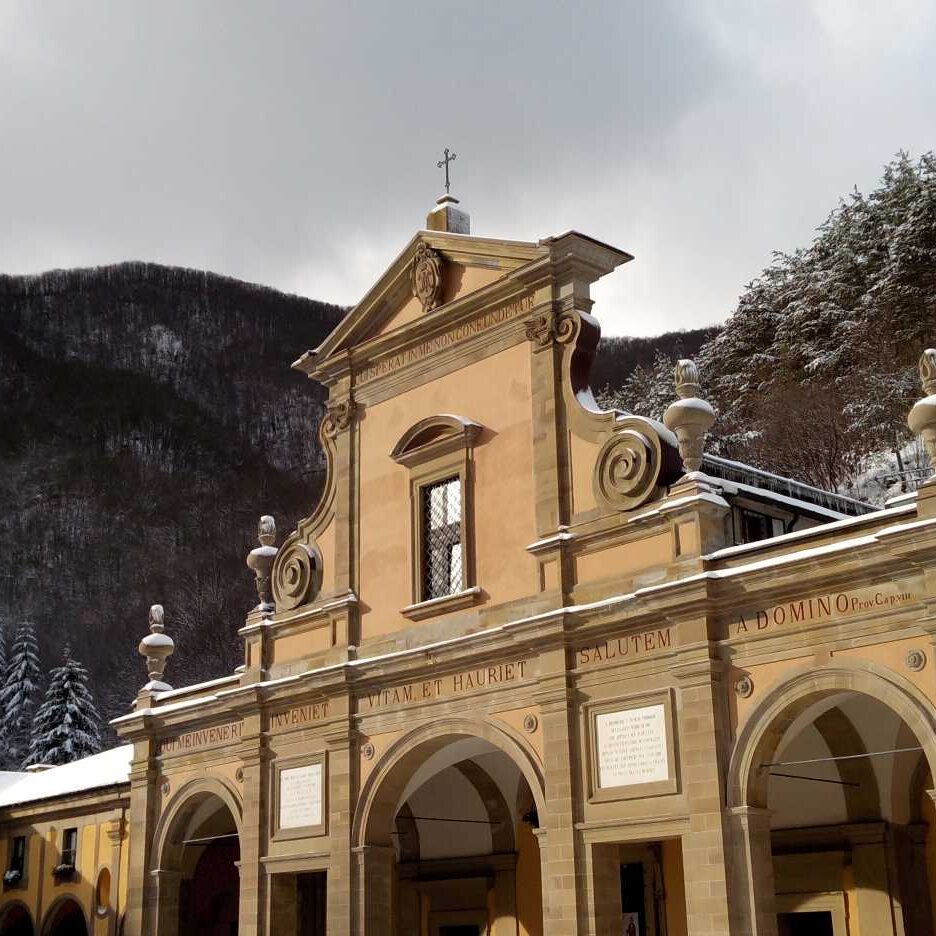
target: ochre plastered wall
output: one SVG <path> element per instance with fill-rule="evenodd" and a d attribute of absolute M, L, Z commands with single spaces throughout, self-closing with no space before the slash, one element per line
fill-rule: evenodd
<path fill-rule="evenodd" d="M 410 546 L 411 508 L 409 470 L 391 460 L 390 453 L 405 431 L 420 420 L 438 414 L 455 414 L 478 422 L 487 430 L 473 451 L 473 499 L 477 583 L 495 604 L 519 598 L 536 591 L 536 562 L 524 549 L 536 537 L 532 485 L 531 381 L 528 342 L 522 343 L 368 408 L 360 424 L 360 512 L 365 521 L 360 524 L 361 560 L 362 637 L 364 641 L 411 625 L 398 611 L 413 603 Z"/>
<path fill-rule="evenodd" d="M 27 837 L 26 875 L 22 885 L 5 886 L 0 894 L 0 913 L 11 903 L 20 902 L 28 908 L 37 934 L 51 911 L 63 898 L 73 898 L 81 908 L 90 931 L 97 936 L 116 934 L 116 925 L 126 906 L 126 882 L 129 857 L 128 840 L 125 834 L 115 842 L 111 839 L 115 829 L 121 828 L 122 807 L 97 811 L 93 806 L 87 814 L 77 813 L 73 801 L 70 814 L 48 819 L 32 810 L 18 818 L 15 811 L 5 819 L 4 835 L 0 842 L 0 868 L 7 869 L 12 838 L 22 834 Z M 76 872 L 73 877 L 57 879 L 53 869 L 60 863 L 64 830 L 78 828 L 78 840 Z M 111 873 L 110 907 L 103 913 L 97 913 L 97 884 L 99 872 L 105 868 Z"/>

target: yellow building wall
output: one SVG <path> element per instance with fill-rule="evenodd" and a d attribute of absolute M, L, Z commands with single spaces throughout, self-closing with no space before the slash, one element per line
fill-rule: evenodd
<path fill-rule="evenodd" d="M 519 936 L 542 936 L 542 897 L 541 864 L 538 844 L 531 826 L 522 821 L 517 824 L 516 838 L 517 846 L 516 881 L 516 900 L 518 931 Z"/>
<path fill-rule="evenodd" d="M 24 886 L 4 888 L 0 896 L 0 915 L 7 905 L 18 902 L 28 907 L 36 932 L 40 931 L 50 910 L 65 896 L 78 902 L 94 934 L 106 934 L 112 931 L 112 924 L 126 906 L 126 884 L 129 856 L 126 835 L 121 843 L 118 859 L 119 869 L 113 866 L 113 848 L 107 833 L 114 814 L 109 811 L 90 820 L 84 815 L 53 822 L 9 822 L 6 837 L 0 840 L 0 865 L 4 870 L 8 867 L 10 844 L 13 837 L 23 834 L 27 837 L 26 872 Z M 78 847 L 75 876 L 71 879 L 55 879 L 54 868 L 60 864 L 64 830 L 78 827 Z M 98 874 L 105 866 L 111 873 L 111 904 L 109 913 L 98 915 L 96 896 Z M 115 892 L 114 882 L 119 873 L 118 887 Z"/>
<path fill-rule="evenodd" d="M 681 840 L 671 839 L 662 841 L 662 854 L 663 874 L 666 899 L 665 904 L 666 912 L 667 936 L 688 936 L 688 929 L 684 869 Z"/>
<path fill-rule="evenodd" d="M 525 342 L 368 408 L 361 422 L 360 515 L 367 518 L 360 531 L 361 565 L 362 635 L 365 640 L 411 625 L 398 611 L 413 602 L 412 584 L 410 471 L 392 460 L 390 453 L 405 431 L 421 419 L 440 414 L 456 414 L 476 421 L 487 429 L 473 456 L 476 581 L 494 604 L 523 597 L 536 592 L 536 563 L 524 548 L 536 538 L 532 477 L 531 384 L 529 344 Z"/>

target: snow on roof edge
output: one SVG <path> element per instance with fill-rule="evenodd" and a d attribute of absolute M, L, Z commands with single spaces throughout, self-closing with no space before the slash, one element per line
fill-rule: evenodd
<path fill-rule="evenodd" d="M 133 744 L 119 746 L 73 762 L 35 773 L 24 773 L 21 778 L 6 786 L 0 786 L 0 808 L 14 806 L 36 801 L 128 783 L 133 752 Z"/>

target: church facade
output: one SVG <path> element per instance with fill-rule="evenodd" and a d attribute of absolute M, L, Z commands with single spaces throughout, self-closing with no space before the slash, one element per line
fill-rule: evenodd
<path fill-rule="evenodd" d="M 243 625 L 244 666 L 203 685 L 171 690 L 171 629 L 155 609 L 142 647 L 151 680 L 116 726 L 127 746 L 127 772 L 117 791 L 126 821 L 111 827 L 126 892 L 110 914 L 86 908 L 87 932 L 169 936 L 198 932 L 311 936 L 635 936 L 933 934 L 936 831 L 931 764 L 936 764 L 936 483 L 878 509 L 704 453 L 704 436 L 714 417 L 691 361 L 678 365 L 673 403 L 662 422 L 599 409 L 588 383 L 600 333 L 590 297 L 591 284 L 632 258 L 575 231 L 533 243 L 474 237 L 455 200 L 445 195 L 420 231 L 328 339 L 293 365 L 330 391 L 320 434 L 329 472 L 321 502 L 281 543 L 269 517 L 247 562 L 257 577 L 259 603 Z M 0 805 L 0 856 L 9 866 L 15 839 L 48 837 L 36 821 L 78 801 L 67 792 L 40 802 Z M 45 907 L 13 883 L 1 895 L 0 933 L 47 932 Z M 936 397 L 915 406 L 912 426 L 933 445 Z M 921 365 L 926 394 L 936 393 L 936 352 L 926 352 Z"/>

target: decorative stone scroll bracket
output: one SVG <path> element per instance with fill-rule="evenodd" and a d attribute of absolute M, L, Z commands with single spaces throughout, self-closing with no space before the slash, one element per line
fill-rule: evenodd
<path fill-rule="evenodd" d="M 543 351 L 555 344 L 567 344 L 574 338 L 576 331 L 576 319 L 574 314 L 566 312 L 560 313 L 545 313 L 534 317 L 525 323 L 525 336 L 532 344 L 535 352 Z"/>
<path fill-rule="evenodd" d="M 322 420 L 321 429 L 322 434 L 328 439 L 335 439 L 339 433 L 349 430 L 356 413 L 356 405 L 352 397 L 347 396 L 327 401 L 325 407 L 325 415 Z"/>
<path fill-rule="evenodd" d="M 323 563 L 321 555 L 317 547 L 307 545 L 300 540 L 298 532 L 294 532 L 283 544 L 277 554 L 272 567 L 272 593 L 277 611 L 290 610 L 313 601 L 321 588 Z"/>
<path fill-rule="evenodd" d="M 146 659 L 149 681 L 143 688 L 143 692 L 154 692 L 167 691 L 173 687 L 162 681 L 167 659 L 174 651 L 174 642 L 171 637 L 164 633 L 164 610 L 161 604 L 153 604 L 149 612 L 149 620 L 150 634 L 143 638 L 139 646 L 139 653 Z"/>
<path fill-rule="evenodd" d="M 908 416 L 908 423 L 912 431 L 920 437 L 928 455 L 934 472 L 924 484 L 929 485 L 936 484 L 936 349 L 931 348 L 924 350 L 919 363 L 919 370 L 923 391 L 927 395 L 913 406 Z"/>
<path fill-rule="evenodd" d="M 618 420 L 612 433 L 599 450 L 593 475 L 593 490 L 599 503 L 612 510 L 627 511 L 639 507 L 651 498 L 660 486 L 677 476 L 675 451 L 672 442 L 662 437 L 663 427 L 644 417 L 630 416 Z"/>

